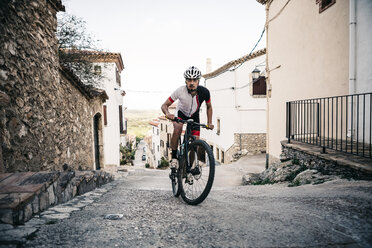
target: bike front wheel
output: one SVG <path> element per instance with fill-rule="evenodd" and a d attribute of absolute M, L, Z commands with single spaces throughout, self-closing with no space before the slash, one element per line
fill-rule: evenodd
<path fill-rule="evenodd" d="M 205 200 L 211 190 L 214 178 L 215 170 L 215 162 L 214 158 L 213 153 L 210 147 L 205 141 L 201 140 L 196 140 L 191 143 L 186 152 L 188 166 L 186 163 L 181 164 L 179 171 L 181 172 L 178 175 L 179 179 L 178 180 L 182 197 L 185 202 L 191 205 L 196 205 L 200 203 Z"/>
<path fill-rule="evenodd" d="M 174 197 L 178 197 L 180 195 L 179 178 L 178 174 L 180 173 L 179 170 L 173 169 L 171 169 L 170 177 L 172 186 L 172 190 Z"/>

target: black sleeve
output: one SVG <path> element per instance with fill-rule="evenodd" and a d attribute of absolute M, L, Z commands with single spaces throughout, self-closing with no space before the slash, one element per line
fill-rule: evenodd
<path fill-rule="evenodd" d="M 210 93 L 208 89 L 202 86 L 198 86 L 200 87 L 199 94 L 201 101 L 201 102 L 206 101 L 207 103 L 210 102 Z"/>

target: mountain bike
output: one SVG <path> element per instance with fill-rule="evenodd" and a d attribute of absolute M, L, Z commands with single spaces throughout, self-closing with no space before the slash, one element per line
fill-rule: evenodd
<path fill-rule="evenodd" d="M 192 127 L 197 126 L 204 128 L 208 128 L 205 124 L 201 124 L 193 121 L 192 119 L 186 120 L 175 118 L 174 121 L 186 124 L 186 129 L 182 143 L 180 138 L 179 141 L 179 147 L 177 157 L 179 164 L 179 169 L 173 168 L 171 170 L 170 177 L 172 185 L 172 190 L 175 197 L 181 196 L 185 202 L 191 205 L 197 205 L 204 201 L 208 195 L 212 187 L 215 171 L 215 160 L 210 146 L 205 141 L 196 139 L 191 133 Z"/>

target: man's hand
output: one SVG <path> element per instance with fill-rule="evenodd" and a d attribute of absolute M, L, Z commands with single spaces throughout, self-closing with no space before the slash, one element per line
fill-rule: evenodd
<path fill-rule="evenodd" d="M 172 114 L 168 114 L 164 116 L 166 117 L 166 118 L 172 121 L 174 120 L 175 116 Z"/>
<path fill-rule="evenodd" d="M 213 130 L 214 129 L 214 125 L 212 123 L 208 123 L 207 125 L 207 129 Z"/>

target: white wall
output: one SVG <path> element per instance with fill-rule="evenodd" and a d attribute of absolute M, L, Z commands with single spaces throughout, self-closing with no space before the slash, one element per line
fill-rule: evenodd
<path fill-rule="evenodd" d="M 266 133 L 266 98 L 253 98 L 250 94 L 250 76 L 256 65 L 265 64 L 265 55 L 261 55 L 244 63 L 243 65 L 234 71 L 228 71 L 215 77 L 206 80 L 205 85 L 210 91 L 211 95 L 211 100 L 213 111 L 213 123 L 216 127 L 213 131 L 201 129 L 201 138 L 217 145 L 226 151 L 234 144 L 234 133 Z M 201 122 L 206 123 L 206 107 L 203 107 L 201 114 Z M 220 118 L 220 135 L 216 135 L 217 129 L 217 119 Z M 265 71 L 265 67 L 258 67 L 261 71 Z M 234 86 L 235 90 L 231 89 Z"/>
<path fill-rule="evenodd" d="M 151 146 L 153 150 L 154 157 L 154 161 L 153 161 L 155 169 L 157 167 L 161 157 L 160 154 L 160 131 L 159 127 L 152 125 L 152 146 Z"/>
<path fill-rule="evenodd" d="M 371 67 L 372 63 L 372 25 L 371 27 L 372 19 L 372 0 L 355 0 L 356 28 L 355 36 L 356 44 L 355 59 L 356 63 L 355 70 L 356 73 L 355 78 L 355 92 L 350 92 L 350 94 L 359 93 L 372 93 L 372 71 Z M 369 142 L 370 131 L 369 127 L 370 123 L 369 123 L 371 112 L 370 106 L 371 94 L 365 97 L 365 108 L 363 111 L 363 98 L 360 96 L 360 109 L 359 114 L 360 118 L 359 123 L 359 130 L 364 130 L 363 129 L 363 115 L 365 115 L 365 133 L 359 131 L 359 140 L 363 140 L 364 137 Z M 354 127 L 356 127 L 357 123 L 354 123 Z"/>
<path fill-rule="evenodd" d="M 267 152 L 272 159 L 270 163 L 280 158 L 281 149 L 280 141 L 286 140 L 286 102 L 294 100 L 343 95 L 348 94 L 349 88 L 348 84 L 349 64 L 349 5 L 347 0 L 338 1 L 323 12 L 319 14 L 319 5 L 314 1 L 291 1 L 287 4 L 288 0 L 274 0 L 270 6 L 268 19 L 272 21 L 268 24 L 267 37 L 267 52 L 269 85 L 272 89 L 268 99 L 268 132 L 267 141 L 268 145 Z"/>
<path fill-rule="evenodd" d="M 356 93 L 367 93 L 372 92 L 372 49 L 371 42 L 372 44 L 372 0 L 356 0 L 356 40 Z"/>
<path fill-rule="evenodd" d="M 120 135 L 119 112 L 119 105 L 123 105 L 123 97 L 120 90 L 116 90 L 113 88 L 120 88 L 116 81 L 116 63 L 97 63 L 97 65 L 101 65 L 102 69 L 102 74 L 104 77 L 102 83 L 101 88 L 105 90 L 109 98 L 109 99 L 103 104 L 107 106 L 107 125 L 103 125 L 104 147 L 104 161 L 105 165 L 120 165 L 120 151 L 119 149 L 121 141 Z M 123 119 L 125 118 L 123 112 Z"/>

